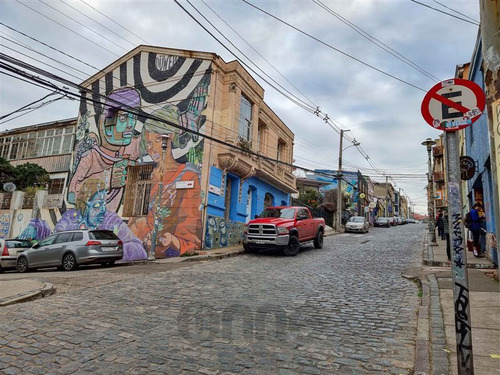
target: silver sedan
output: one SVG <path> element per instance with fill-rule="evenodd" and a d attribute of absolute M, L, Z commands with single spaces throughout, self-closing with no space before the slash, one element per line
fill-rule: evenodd
<path fill-rule="evenodd" d="M 69 271 L 73 270 L 80 265 L 85 264 L 99 263 L 103 265 L 112 265 L 123 257 L 123 243 L 112 231 L 104 230 L 73 230 L 53 234 L 44 239 L 19 255 L 17 261 L 17 270 L 22 273 L 31 269 L 53 267 L 57 267 L 62 270 Z"/>

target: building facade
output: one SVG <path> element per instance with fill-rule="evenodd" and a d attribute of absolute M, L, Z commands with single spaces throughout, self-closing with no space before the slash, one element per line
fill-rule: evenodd
<path fill-rule="evenodd" d="M 124 261 L 152 257 L 171 257 L 206 249 L 235 245 L 242 242 L 243 225 L 267 206 L 289 204 L 291 193 L 295 192 L 295 178 L 292 172 L 293 134 L 264 101 L 264 91 L 237 61 L 227 63 L 214 53 L 178 50 L 140 45 L 83 83 L 82 98 L 74 132 L 75 146 L 66 171 L 63 208 L 52 224 L 55 231 L 77 228 L 112 229 L 124 242 Z"/>

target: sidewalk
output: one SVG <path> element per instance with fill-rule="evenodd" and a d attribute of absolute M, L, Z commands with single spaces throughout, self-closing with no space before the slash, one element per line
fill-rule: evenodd
<path fill-rule="evenodd" d="M 428 347 L 427 347 L 429 366 L 423 366 L 416 362 L 416 368 L 420 374 L 457 374 L 456 342 L 453 288 L 450 262 L 446 259 L 446 242 L 437 238 L 437 246 L 430 246 L 426 238 L 424 242 L 423 261 L 422 289 L 423 293 L 422 298 L 421 316 L 419 315 L 419 322 L 428 322 Z M 467 260 L 473 355 L 473 365 L 475 374 L 486 375 L 500 374 L 500 288 L 498 280 L 498 272 L 487 258 L 475 258 L 471 252 L 466 251 Z M 421 360 L 425 361 L 425 353 L 420 353 Z M 417 348 L 417 361 L 420 355 Z"/>

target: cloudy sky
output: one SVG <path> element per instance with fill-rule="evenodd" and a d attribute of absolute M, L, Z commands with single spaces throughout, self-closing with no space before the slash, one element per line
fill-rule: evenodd
<path fill-rule="evenodd" d="M 336 1 L 322 0 L 243 1 L 179 0 L 137 1 L 1 0 L 0 5 L 0 35 L 2 52 L 76 83 L 80 83 L 140 44 L 213 52 L 228 62 L 236 59 L 242 62 L 265 90 L 265 101 L 295 134 L 294 158 L 296 165 L 311 169 L 338 169 L 339 129 L 345 129 L 343 167 L 348 170 L 359 170 L 379 181 L 385 181 L 384 173 L 391 176 L 391 181 L 415 206 L 415 212 L 427 213 L 426 194 L 427 151 L 420 143 L 429 137 L 436 138 L 441 133 L 425 123 L 420 112 L 420 105 L 426 91 L 439 81 L 453 77 L 456 65 L 470 61 L 477 37 L 479 16 L 479 1 L 442 1 L 382 0 Z M 52 95 L 25 110 L 0 119 L 0 131 L 77 116 L 78 102 Z M 52 93 L 7 75 L 5 69 L 0 69 L 0 118 Z M 319 117 L 294 103 L 251 71 L 250 67 L 268 82 L 275 81 L 308 107 L 321 109 Z M 360 143 L 360 148 L 348 147 L 354 138 Z M 203 29 L 187 12 L 207 28 L 210 33 Z M 331 121 L 327 124 L 324 120 L 325 113 Z"/>

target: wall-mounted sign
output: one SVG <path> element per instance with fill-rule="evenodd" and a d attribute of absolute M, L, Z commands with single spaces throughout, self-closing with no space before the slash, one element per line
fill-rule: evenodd
<path fill-rule="evenodd" d="M 475 162 L 471 157 L 467 156 L 461 156 L 460 159 L 460 167 L 461 179 L 464 180 L 469 180 L 474 177 L 476 171 Z"/>
<path fill-rule="evenodd" d="M 176 189 L 190 189 L 194 188 L 194 180 L 189 180 L 191 181 L 177 181 L 176 184 Z"/>
<path fill-rule="evenodd" d="M 483 112 L 485 105 L 485 96 L 483 91 L 475 82 L 463 79 L 456 78 L 441 82 L 432 87 L 425 96 L 422 102 L 421 109 L 422 114 L 427 123 L 436 129 L 447 131 L 456 131 L 469 126 L 477 120 Z"/>
<path fill-rule="evenodd" d="M 210 184 L 209 187 L 209 192 L 220 196 L 221 194 L 221 188 L 218 187 Z"/>

